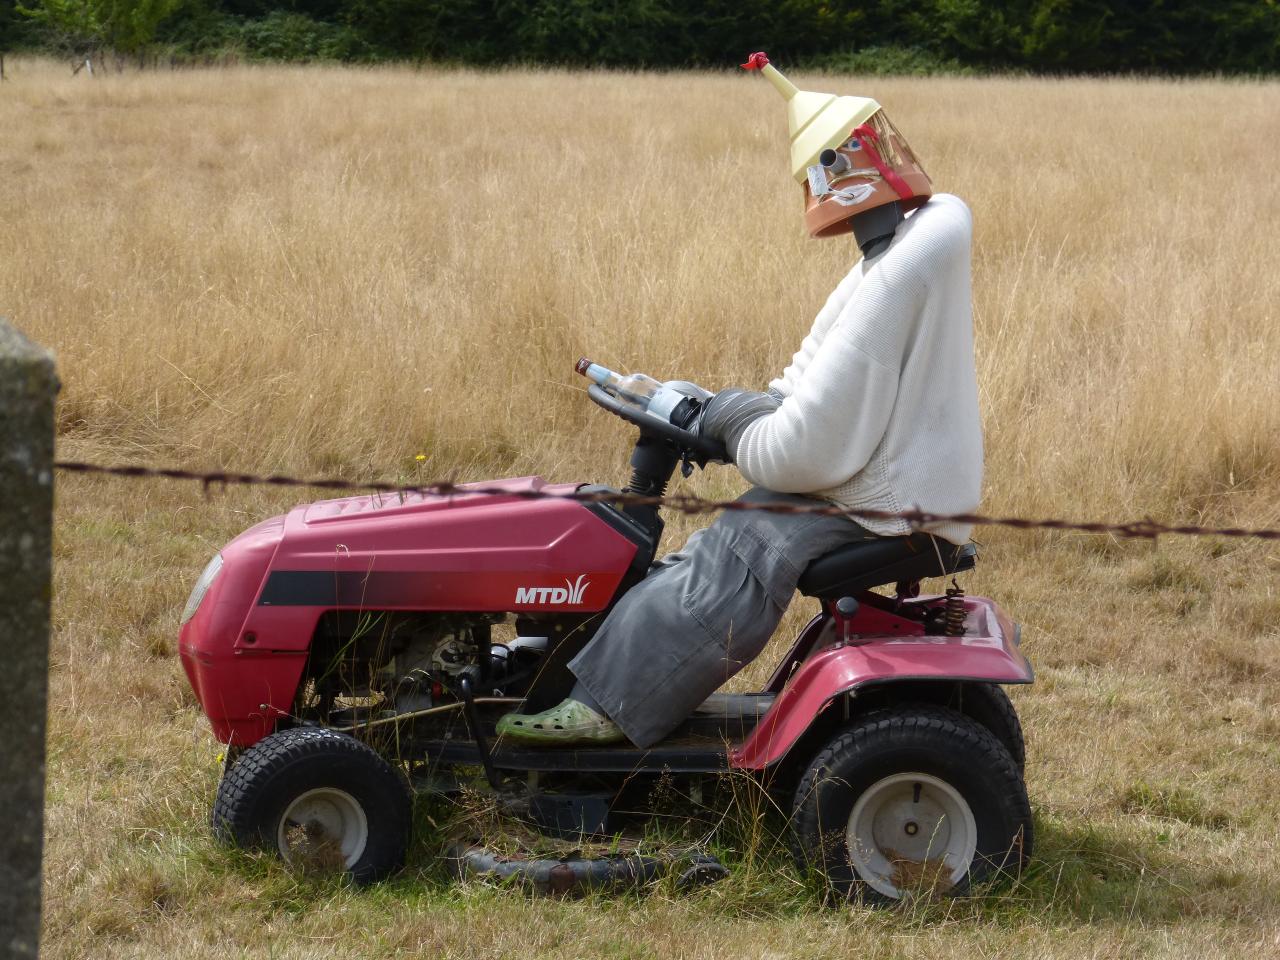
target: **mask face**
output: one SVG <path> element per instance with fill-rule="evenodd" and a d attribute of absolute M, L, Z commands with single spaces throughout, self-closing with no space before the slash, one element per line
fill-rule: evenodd
<path fill-rule="evenodd" d="M 922 205 L 932 193 L 931 183 L 909 146 L 881 110 L 871 120 L 836 145 L 823 151 L 817 164 L 808 167 L 805 185 L 805 222 L 811 237 L 827 237 L 850 231 L 849 217 L 898 200 L 907 211 Z"/>
<path fill-rule="evenodd" d="M 860 143 L 855 137 L 836 148 L 824 151 L 820 158 L 820 163 L 808 168 L 808 187 L 809 195 L 824 202 L 830 201 L 843 206 L 857 206 L 869 198 L 874 191 L 874 182 L 881 176 L 874 166 L 860 166 L 866 159 Z"/>

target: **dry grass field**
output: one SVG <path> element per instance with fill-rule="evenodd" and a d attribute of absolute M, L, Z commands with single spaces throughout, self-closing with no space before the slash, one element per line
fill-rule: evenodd
<path fill-rule="evenodd" d="M 622 483 L 631 436 L 587 401 L 571 363 L 583 352 L 617 368 L 758 388 L 781 368 L 827 294 L 857 256 L 852 241 L 804 239 L 798 187 L 787 178 L 784 107 L 757 76 L 263 68 L 71 78 L 63 64 L 19 60 L 0 89 L 0 313 L 56 351 L 63 380 L 58 446 L 63 457 L 396 479 L 516 475 Z M 205 830 L 218 754 L 176 664 L 177 615 L 208 555 L 241 529 L 292 504 L 298 495 L 79 478 L 59 478 L 47 829 L 47 957 L 729 957 L 1112 958 L 1280 956 L 1280 549 L 1260 542 L 1169 538 L 1159 543 L 979 530 L 985 561 L 966 586 L 997 597 L 1022 623 L 1039 682 L 1014 694 L 1029 735 L 1028 781 L 1040 838 L 1034 867 L 1018 886 L 968 900 L 886 913 L 821 908 L 768 838 L 731 830 L 713 841 L 736 870 L 731 880 L 686 899 L 665 891 L 560 903 L 446 881 L 426 822 L 403 875 L 368 891 L 291 875 L 275 863 L 215 847 Z M 1257 82 L 797 77 L 803 86 L 876 96 L 908 136 L 940 188 L 966 198 L 975 214 L 974 315 L 987 448 L 986 510 L 1034 515 L 1280 524 L 1280 186 L 1275 175 L 1280 85 Z M 687 491 L 729 495 L 743 486 L 733 469 L 718 468 L 687 483 Z M 675 543 L 699 520 L 671 523 Z"/>

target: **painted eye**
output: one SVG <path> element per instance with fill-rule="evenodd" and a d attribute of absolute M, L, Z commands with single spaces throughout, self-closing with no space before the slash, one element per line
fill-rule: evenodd
<path fill-rule="evenodd" d="M 852 138 L 844 145 L 843 149 L 854 151 L 860 151 L 862 148 L 860 141 L 856 138 Z"/>

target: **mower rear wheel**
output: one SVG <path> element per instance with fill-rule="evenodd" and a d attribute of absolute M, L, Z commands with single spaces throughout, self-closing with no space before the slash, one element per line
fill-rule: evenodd
<path fill-rule="evenodd" d="M 225 774 L 219 786 L 212 813 L 213 828 L 217 837 L 241 846 L 274 849 L 290 866 L 322 872 L 347 872 L 361 885 L 381 879 L 402 866 L 410 832 L 411 798 L 403 777 L 367 744 L 325 728 L 301 727 L 279 731 L 251 746 Z"/>
<path fill-rule="evenodd" d="M 1005 746 L 1020 771 L 1025 769 L 1026 752 L 1024 733 L 1015 708 L 1006 691 L 1000 685 L 985 683 L 966 684 L 961 695 L 965 700 L 963 712 L 977 721 L 992 732 Z"/>
<path fill-rule="evenodd" d="M 812 762 L 797 789 L 793 809 L 794 852 L 801 868 L 819 871 L 837 898 L 883 905 L 919 896 L 963 894 L 974 883 L 1021 871 L 1030 856 L 1033 830 L 1028 799 L 1019 769 L 1003 744 L 986 728 L 955 710 L 923 704 L 887 709 L 868 714 L 831 740 Z"/>

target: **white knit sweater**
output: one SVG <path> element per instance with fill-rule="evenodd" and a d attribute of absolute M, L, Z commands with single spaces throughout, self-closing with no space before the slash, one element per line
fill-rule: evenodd
<path fill-rule="evenodd" d="M 889 249 L 869 262 L 859 262 L 832 293 L 784 374 L 769 385 L 785 398 L 776 412 L 750 423 L 740 440 L 734 458 L 742 474 L 754 484 L 780 492 L 809 494 L 852 509 L 900 510 L 913 507 L 936 513 L 972 512 L 979 502 L 983 458 L 972 332 L 970 270 L 971 216 L 962 199 L 937 194 L 902 223 Z M 860 520 L 865 527 L 881 536 L 910 533 L 905 521 Z M 967 541 L 971 528 L 961 524 L 940 524 L 930 531 L 957 544 Z"/>

